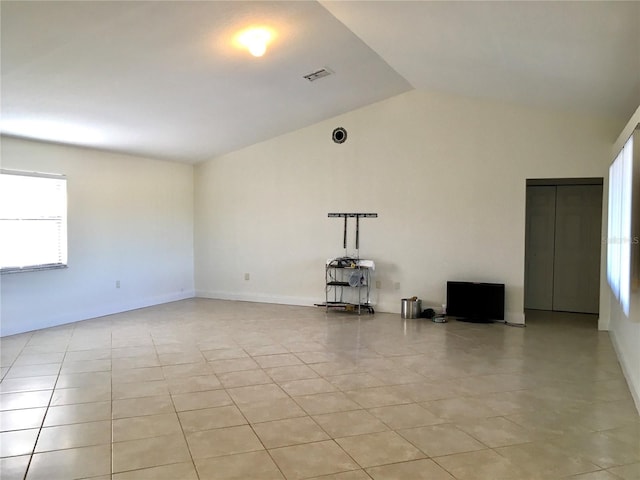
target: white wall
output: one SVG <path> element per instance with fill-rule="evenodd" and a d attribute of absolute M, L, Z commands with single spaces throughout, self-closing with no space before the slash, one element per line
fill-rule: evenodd
<path fill-rule="evenodd" d="M 198 296 L 309 305 L 324 300 L 324 261 L 342 253 L 342 221 L 327 218 L 327 212 L 378 212 L 378 219 L 363 219 L 361 225 L 361 257 L 375 259 L 381 288 L 373 293 L 379 311 L 399 312 L 402 297 L 418 295 L 427 306 L 444 304 L 446 280 L 505 282 L 507 321 L 524 323 L 523 304 L 525 209 L 526 178 L 601 177 L 606 173 L 605 163 L 620 126 L 618 122 L 442 94 L 413 91 L 198 165 L 195 172 L 195 283 Z M 331 131 L 339 125 L 348 129 L 348 141 L 340 145 L 331 142 Z"/>
<path fill-rule="evenodd" d="M 1 335 L 6 335 L 99 316 L 193 296 L 193 166 L 187 165 L 3 137 L 1 146 L 2 168 L 66 174 L 68 179 L 68 269 L 10 274 L 1 276 Z M 121 288 L 115 289 L 115 280 L 120 280 Z"/>
<path fill-rule="evenodd" d="M 636 277 L 630 296 L 629 316 L 625 315 L 621 305 L 605 281 L 603 287 L 606 293 L 610 307 L 610 315 L 606 323 L 621 365 L 638 409 L 640 412 L 640 290 Z M 639 107 L 616 141 L 610 155 L 607 166 L 614 160 L 634 130 L 640 122 L 640 109 Z M 640 135 L 637 130 L 634 135 L 634 174 L 637 178 L 640 174 Z M 632 237 L 640 237 L 640 214 L 637 210 L 639 202 L 634 198 L 634 210 L 633 215 L 635 219 Z M 634 252 L 635 257 L 633 261 L 640 262 L 640 258 L 637 245 Z M 640 193 L 637 189 L 638 179 L 636 178 L 633 195 Z"/>

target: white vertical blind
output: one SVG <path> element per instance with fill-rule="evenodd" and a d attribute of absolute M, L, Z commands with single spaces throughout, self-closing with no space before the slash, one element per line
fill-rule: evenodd
<path fill-rule="evenodd" d="M 607 253 L 607 275 L 609 284 L 627 316 L 629 312 L 631 253 L 631 223 L 633 155 L 633 136 L 627 142 L 609 169 L 609 209 Z"/>
<path fill-rule="evenodd" d="M 38 174 L 3 170 L 0 173 L 0 268 L 5 272 L 67 265 L 67 210 L 66 177 L 59 175 Z"/>

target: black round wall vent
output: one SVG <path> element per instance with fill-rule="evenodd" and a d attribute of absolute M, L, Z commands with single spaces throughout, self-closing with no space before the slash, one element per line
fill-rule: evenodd
<path fill-rule="evenodd" d="M 334 142 L 340 144 L 345 142 L 347 138 L 347 130 L 342 127 L 338 127 L 333 130 L 332 134 L 332 138 Z"/>

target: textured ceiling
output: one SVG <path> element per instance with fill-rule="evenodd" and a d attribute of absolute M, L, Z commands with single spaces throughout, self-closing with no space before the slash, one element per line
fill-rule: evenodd
<path fill-rule="evenodd" d="M 91 147 L 184 162 L 195 163 L 312 124 L 415 88 L 436 90 L 627 119 L 640 103 L 640 2 L 315 2 L 173 1 L 145 2 L 1 1 L 1 130 L 4 134 Z M 268 25 L 278 33 L 263 58 L 255 58 L 233 46 L 233 34 L 252 24 Z M 311 83 L 303 75 L 325 66 L 336 73 Z"/>

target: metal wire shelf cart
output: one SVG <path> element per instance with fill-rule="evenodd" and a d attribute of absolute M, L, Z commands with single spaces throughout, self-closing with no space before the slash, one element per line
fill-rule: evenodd
<path fill-rule="evenodd" d="M 351 311 L 361 314 L 364 310 L 374 314 L 374 308 L 370 301 L 371 285 L 371 274 L 375 266 L 372 260 L 362 260 L 345 257 L 340 257 L 327 262 L 325 272 L 326 287 L 325 304 L 326 310 L 333 309 L 341 309 L 347 311 Z"/>
<path fill-rule="evenodd" d="M 372 260 L 364 260 L 359 258 L 359 226 L 360 218 L 376 218 L 378 213 L 328 213 L 329 218 L 344 218 L 343 247 L 346 251 L 344 256 L 328 260 L 325 266 L 325 303 L 315 305 L 325 307 L 327 311 L 331 309 L 339 309 L 360 314 L 364 311 L 374 314 L 374 308 L 371 302 L 371 293 L 372 275 L 376 267 Z M 355 243 L 355 256 L 347 256 L 347 226 L 348 218 L 356 218 Z"/>

